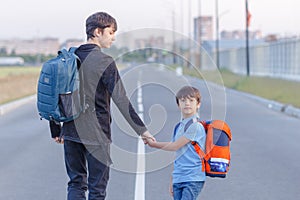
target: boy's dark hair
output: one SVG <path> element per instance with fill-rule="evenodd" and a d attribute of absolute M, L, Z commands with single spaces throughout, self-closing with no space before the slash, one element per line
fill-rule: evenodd
<path fill-rule="evenodd" d="M 111 16 L 108 14 L 104 12 L 98 12 L 89 16 L 86 20 L 86 29 L 87 39 L 93 38 L 94 36 L 94 30 L 97 28 L 104 29 L 112 26 L 115 32 L 116 30 L 117 32 L 117 23 L 115 19 Z"/>
<path fill-rule="evenodd" d="M 195 98 L 199 104 L 201 101 L 201 96 L 200 92 L 197 88 L 190 86 L 185 86 L 183 87 L 177 92 L 176 97 L 176 102 L 178 106 L 179 104 L 179 99 L 184 98 Z"/>

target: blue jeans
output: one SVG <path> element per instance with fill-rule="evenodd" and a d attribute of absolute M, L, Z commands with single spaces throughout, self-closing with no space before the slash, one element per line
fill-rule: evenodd
<path fill-rule="evenodd" d="M 196 200 L 200 193 L 204 185 L 204 181 L 197 181 L 193 182 L 189 182 L 175 183 L 173 185 L 173 196 L 174 200 Z"/>
<path fill-rule="evenodd" d="M 106 196 L 106 189 L 109 177 L 109 165 L 100 161 L 99 157 L 103 157 L 103 147 L 95 145 L 90 145 L 88 146 L 83 144 L 65 140 L 64 142 L 65 162 L 67 173 L 69 177 L 68 188 L 68 200 L 86 200 L 86 196 L 85 194 L 88 189 L 89 193 L 88 200 L 104 200 Z"/>

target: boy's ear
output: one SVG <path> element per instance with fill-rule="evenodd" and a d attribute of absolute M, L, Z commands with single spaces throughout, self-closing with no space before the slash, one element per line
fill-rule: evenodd
<path fill-rule="evenodd" d="M 99 37 L 102 33 L 101 29 L 100 28 L 96 28 L 94 31 L 94 35 L 97 37 Z"/>
<path fill-rule="evenodd" d="M 197 106 L 197 108 L 198 110 L 201 106 L 201 102 L 199 102 Z"/>

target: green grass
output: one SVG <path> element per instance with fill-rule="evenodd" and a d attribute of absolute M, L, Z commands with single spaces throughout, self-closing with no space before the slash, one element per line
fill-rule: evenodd
<path fill-rule="evenodd" d="M 0 78 L 1 78 L 9 76 L 14 76 L 30 74 L 39 74 L 40 70 L 40 67 L 32 67 L 14 66 L 2 66 L 4 67 L 0 67 Z"/>
<path fill-rule="evenodd" d="M 40 67 L 16 67 L 11 66 L 7 67 L 0 67 L 0 104 L 2 104 L 18 99 L 31 95 L 36 93 L 37 83 L 38 78 L 40 71 Z"/>
<path fill-rule="evenodd" d="M 200 71 L 200 73 L 193 70 L 184 70 L 184 73 L 203 79 L 217 83 L 236 90 L 243 91 L 249 93 L 268 99 L 280 102 L 285 104 L 289 104 L 294 106 L 300 108 L 300 82 L 295 81 L 291 81 L 267 77 L 263 77 L 251 76 L 249 77 L 235 74 L 227 70 L 221 70 L 220 72 L 216 71 Z"/>

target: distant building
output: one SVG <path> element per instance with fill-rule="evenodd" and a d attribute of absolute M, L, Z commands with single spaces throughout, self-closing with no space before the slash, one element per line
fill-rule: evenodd
<path fill-rule="evenodd" d="M 211 16 L 199 16 L 201 17 L 194 18 L 194 40 L 200 43 L 200 41 L 208 40 L 212 40 L 213 38 L 213 17 Z"/>
<path fill-rule="evenodd" d="M 278 35 L 274 34 L 270 34 L 266 36 L 265 39 L 266 42 L 277 42 L 279 38 L 278 39 Z"/>
<path fill-rule="evenodd" d="M 30 39 L 26 40 L 18 39 L 4 40 L 0 40 L 0 48 L 4 50 L 7 54 L 18 54 L 16 55 L 23 54 L 33 55 L 40 54 L 48 55 L 52 54 L 56 54 L 60 47 L 59 39 L 55 38 L 44 38 L 42 39 Z"/>
<path fill-rule="evenodd" d="M 69 39 L 65 41 L 61 46 L 61 48 L 64 48 L 69 49 L 71 47 L 78 47 L 84 43 L 84 40 L 78 39 Z"/>
<path fill-rule="evenodd" d="M 0 66 L 11 66 L 20 65 L 24 65 L 24 59 L 20 57 L 0 57 Z"/>
<path fill-rule="evenodd" d="M 246 39 L 246 36 L 245 31 L 238 30 L 228 31 L 223 30 L 221 33 L 221 39 L 225 40 L 242 39 Z M 249 31 L 249 39 L 262 39 L 262 34 L 260 30 L 255 30 L 257 31 Z"/>
<path fill-rule="evenodd" d="M 245 39 L 228 39 L 224 40 L 219 40 L 219 51 L 227 50 L 230 49 L 234 49 L 245 48 Z M 216 41 L 214 40 L 207 40 L 202 43 L 202 47 L 209 53 L 215 52 L 216 50 Z M 265 40 L 263 39 L 253 39 L 249 40 L 249 46 L 252 47 L 266 44 Z"/>

